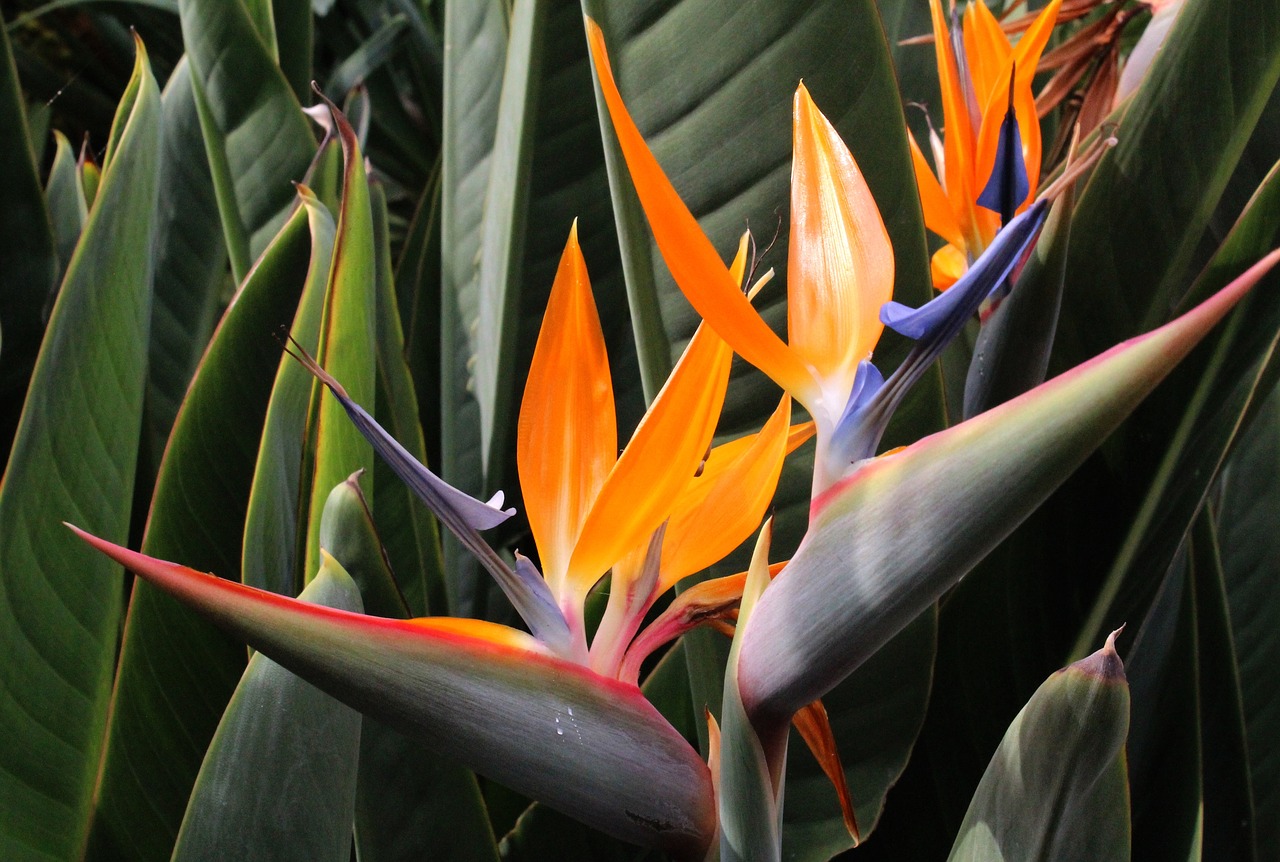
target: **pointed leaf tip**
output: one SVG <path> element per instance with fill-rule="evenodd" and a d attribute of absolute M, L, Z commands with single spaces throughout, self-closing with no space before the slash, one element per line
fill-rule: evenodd
<path fill-rule="evenodd" d="M 1110 633 L 1101 649 L 1069 666 L 1068 670 L 1073 670 L 1103 680 L 1116 680 L 1122 682 L 1127 680 L 1124 665 L 1115 647 L 1116 638 L 1123 630 L 1125 626 L 1121 624 L 1120 628 Z"/>

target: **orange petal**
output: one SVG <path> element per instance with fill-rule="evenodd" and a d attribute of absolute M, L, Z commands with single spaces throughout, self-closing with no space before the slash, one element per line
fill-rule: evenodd
<path fill-rule="evenodd" d="M 840 804 L 845 825 L 855 843 L 860 842 L 860 834 L 844 771 L 826 710 L 821 701 L 816 701 L 798 711 L 791 721 L 835 788 Z"/>
<path fill-rule="evenodd" d="M 926 227 L 946 240 L 951 244 L 963 248 L 965 241 L 951 204 L 937 180 L 913 136 L 908 133 L 913 166 Z"/>
<path fill-rule="evenodd" d="M 968 267 L 967 260 L 963 252 L 953 245 L 947 245 L 936 251 L 931 260 L 931 274 L 933 285 L 938 290 L 945 290 L 953 284 L 966 272 Z"/>
<path fill-rule="evenodd" d="M 960 80 L 947 24 L 939 0 L 930 0 L 936 62 L 943 105 L 945 141 L 945 186 L 949 199 L 962 203 L 966 214 L 972 211 L 976 196 L 973 191 L 973 135 L 966 101 Z"/>
<path fill-rule="evenodd" d="M 790 346 L 816 373 L 824 388 L 833 390 L 840 398 L 833 410 L 843 411 L 858 363 L 870 355 L 884 327 L 879 318 L 879 308 L 893 297 L 894 261 L 888 234 L 864 177 L 835 129 L 816 107 L 803 83 L 796 90 L 793 106 L 794 151 L 791 184 L 791 223 L 788 274 L 788 325 Z"/>
<path fill-rule="evenodd" d="M 571 559 L 567 587 L 582 595 L 617 561 L 648 538 L 668 516 L 675 498 L 696 472 L 711 441 L 725 397 L 733 351 L 705 322 L 697 332 L 606 480 L 586 520 Z"/>
<path fill-rule="evenodd" d="M 598 80 L 633 182 L 660 251 L 676 283 L 697 312 L 731 344 L 733 349 L 805 404 L 816 391 L 812 376 L 792 350 L 765 324 L 734 281 L 696 220 L 685 206 L 644 141 L 623 102 L 614 79 L 600 28 L 589 17 L 586 22 L 589 42 Z"/>
<path fill-rule="evenodd" d="M 999 23 L 982 0 L 976 0 L 967 6 L 964 14 L 963 31 L 967 65 L 978 104 L 984 105 L 993 88 L 1003 87 L 1007 93 L 1007 77 L 1001 82 L 1000 70 L 1008 67 L 1008 58 L 1013 52 L 1013 48 Z"/>
<path fill-rule="evenodd" d="M 700 475 L 690 481 L 680 494 L 671 513 L 662 550 L 662 563 L 656 592 L 660 594 L 681 579 L 718 561 L 732 551 L 758 528 L 776 488 L 787 449 L 790 414 L 790 398 L 786 395 L 760 432 L 737 439 L 713 449 Z"/>
<path fill-rule="evenodd" d="M 517 462 L 524 503 L 545 574 L 554 594 L 559 595 L 579 533 L 595 499 L 617 459 L 617 437 L 614 400 L 605 345 L 582 254 L 578 245 L 575 221 L 559 265 L 529 371 L 518 423 Z"/>

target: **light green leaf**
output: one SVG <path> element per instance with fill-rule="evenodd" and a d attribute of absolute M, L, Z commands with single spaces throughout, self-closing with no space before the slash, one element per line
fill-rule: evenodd
<path fill-rule="evenodd" d="M 374 465 L 374 518 L 385 541 L 389 562 L 404 593 L 409 616 L 422 616 L 447 609 L 445 580 L 438 528 L 433 516 L 419 502 L 381 458 Z M 420 463 L 428 463 L 414 385 L 406 359 L 405 341 L 394 290 L 386 200 L 381 183 L 374 183 L 371 188 L 376 266 L 377 312 L 376 316 L 377 390 L 375 417 Z"/>
<path fill-rule="evenodd" d="M 739 659 L 747 626 L 761 596 L 769 586 L 769 559 L 771 524 L 767 520 L 760 533 L 743 589 L 735 633 L 728 660 L 722 704 L 722 732 L 719 751 L 711 754 L 719 763 L 717 798 L 719 804 L 720 858 L 723 862 L 768 862 L 781 859 L 781 833 L 780 812 L 781 772 L 786 761 L 787 724 L 766 726 L 752 723 L 742 700 L 738 679 Z"/>
<path fill-rule="evenodd" d="M 1037 691 L 1010 726 L 975 793 L 948 862 L 1017 862 L 1034 859 L 1046 862 L 1126 862 L 1130 858 L 1128 797 L 1124 745 L 1129 725 L 1129 693 L 1122 664 L 1110 639 L 1105 648 L 1053 675 Z"/>
<path fill-rule="evenodd" d="M 132 82 L 116 120 L 115 144 L 82 239 L 69 265 L 42 345 L 0 493 L 0 644 L 6 667 L 0 716 L 0 856 L 9 859 L 69 859 L 82 851 L 105 726 L 123 604 L 118 571 L 59 536 L 61 519 L 75 519 L 121 541 L 127 538 L 141 415 L 151 291 L 151 246 L 154 230 L 160 136 L 160 97 L 140 42 Z"/>
<path fill-rule="evenodd" d="M 287 595 L 296 595 L 301 586 L 304 531 L 300 528 L 304 499 L 302 495 L 309 406 L 313 395 L 313 379 L 295 359 L 284 355 L 279 361 L 271 393 L 255 467 L 245 522 L 241 576 L 244 583 Z M 310 225 L 311 247 L 304 285 L 288 337 L 314 355 L 318 348 L 336 227 L 328 210 L 308 190 L 300 193 Z"/>
<path fill-rule="evenodd" d="M 374 323 L 377 312 L 377 287 L 373 220 L 365 165 L 353 131 L 343 116 L 334 109 L 333 114 L 344 155 L 343 187 L 316 358 L 322 367 L 340 381 L 352 398 L 361 403 L 374 403 L 377 367 Z M 357 470 L 373 470 L 373 450 L 349 420 L 340 404 L 317 383 L 313 385 L 310 415 L 311 454 L 303 457 L 304 494 L 300 506 L 306 516 L 304 572 L 318 571 L 320 518 L 330 490 Z"/>
<path fill-rule="evenodd" d="M 88 217 L 88 209 L 75 153 L 65 135 L 55 129 L 54 134 L 56 150 L 46 186 L 45 195 L 58 251 L 59 267 L 59 277 L 66 270 Z"/>
<path fill-rule="evenodd" d="M 275 368 L 283 352 L 275 334 L 293 317 L 313 249 L 306 208 L 300 206 L 253 270 L 216 331 L 175 422 L 153 496 L 153 508 L 142 543 L 144 551 L 178 559 L 202 569 L 238 576 L 249 490 Z M 124 858 L 144 862 L 168 860 L 204 752 L 244 667 L 245 649 L 153 586 L 138 581 L 132 593 L 118 669 L 109 730 L 95 795 L 98 799 L 86 859 L 102 862 Z"/>
<path fill-rule="evenodd" d="M 228 859 L 285 862 L 343 862 L 349 860 L 361 731 L 361 715 L 259 654 L 252 658 L 224 714 L 199 773 L 172 857 L 175 862 L 219 861 Z M 301 601 L 357 612 L 363 608 L 355 583 L 332 558 L 325 558 L 321 569 L 300 596 Z"/>

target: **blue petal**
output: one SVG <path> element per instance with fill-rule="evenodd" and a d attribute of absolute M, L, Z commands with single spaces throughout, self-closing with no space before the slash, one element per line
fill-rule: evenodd
<path fill-rule="evenodd" d="M 515 571 L 483 540 L 478 531 L 496 526 L 515 514 L 515 509 L 501 510 L 502 496 L 499 492 L 486 504 L 449 485 L 430 471 L 407 451 L 359 405 L 353 402 L 339 382 L 324 370 L 303 350 L 294 356 L 333 393 L 357 428 L 392 469 L 490 573 L 534 634 L 556 652 L 571 649 L 567 626 L 546 585 L 528 560 Z M 558 626 L 551 614 L 559 617 Z"/>
<path fill-rule="evenodd" d="M 561 656 L 570 657 L 573 649 L 573 639 L 563 615 L 546 581 L 531 561 L 517 551 L 515 555 L 515 575 L 525 591 L 526 602 L 517 608 L 533 635 Z"/>
<path fill-rule="evenodd" d="M 1047 212 L 1048 202 L 1038 201 L 1001 230 L 986 251 L 952 287 L 920 308 L 914 309 L 892 301 L 881 306 L 880 319 L 885 325 L 917 341 L 907 357 L 888 379 L 881 382 L 879 372 L 867 363 L 860 365 L 850 400 L 833 436 L 832 456 L 849 465 L 873 456 L 892 416 L 906 394 L 928 369 L 987 297 L 1003 286 L 1042 226 Z"/>
<path fill-rule="evenodd" d="M 865 410 L 884 385 L 885 379 L 879 369 L 868 360 L 863 360 L 858 366 L 849 399 L 845 409 L 836 427 L 835 434 L 837 438 L 849 431 L 849 426 L 854 423 L 854 417 Z"/>
<path fill-rule="evenodd" d="M 487 502 L 483 502 L 451 486 L 428 469 L 387 432 L 359 405 L 350 398 L 343 387 L 310 357 L 304 353 L 296 358 L 333 393 L 357 428 L 398 477 L 443 521 L 461 523 L 473 530 L 483 530 L 498 526 L 515 514 L 515 508 L 502 509 L 503 496 L 500 490 Z"/>
<path fill-rule="evenodd" d="M 1047 201 L 1038 201 L 1001 230 L 988 248 L 958 281 L 943 293 L 918 309 L 913 309 L 891 300 L 881 307 L 880 319 L 886 326 L 903 335 L 921 342 L 943 341 L 938 350 L 958 332 L 988 296 L 1000 287 L 1015 267 L 1043 224 L 1047 209 Z"/>
<path fill-rule="evenodd" d="M 1029 193 L 1030 189 L 1018 124 L 1011 105 L 1001 125 L 993 170 L 983 190 L 977 200 L 977 204 L 1000 213 L 1002 224 L 1007 225 L 1012 219 L 1017 208 Z"/>

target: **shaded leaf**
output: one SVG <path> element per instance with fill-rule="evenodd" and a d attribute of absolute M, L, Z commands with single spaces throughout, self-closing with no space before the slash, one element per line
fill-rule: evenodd
<path fill-rule="evenodd" d="M 41 347 L 0 493 L 0 646 L 8 669 L 0 706 L 0 725 L 5 728 L 0 756 L 0 856 L 15 858 L 66 858 L 83 846 L 106 720 L 123 605 L 117 568 L 87 555 L 58 535 L 57 521 L 71 517 L 123 542 L 127 536 L 141 416 L 151 292 L 151 258 L 160 138 L 160 93 L 139 41 L 134 76 L 118 111 L 115 141 L 90 218 L 66 274 Z"/>
<path fill-rule="evenodd" d="M 154 492 L 142 549 L 238 577 L 245 520 L 256 455 L 272 385 L 272 374 L 283 352 L 275 334 L 295 313 L 315 241 L 308 222 L 309 208 L 300 206 L 250 275 L 213 336 L 176 419 Z M 118 668 L 109 730 L 96 793 L 98 800 L 86 858 L 93 860 L 131 859 L 152 862 L 168 859 L 205 750 L 245 665 L 244 648 L 152 585 L 138 581 L 132 593 Z"/>
<path fill-rule="evenodd" d="M 345 862 L 350 858 L 350 824 L 354 809 L 361 728 L 361 715 L 258 653 L 250 661 L 213 738 L 193 790 L 172 857 L 175 862 L 194 860 L 296 860 L 300 862 Z M 318 573 L 299 597 L 302 601 L 359 612 L 362 600 L 354 582 L 332 558 L 325 558 Z"/>

